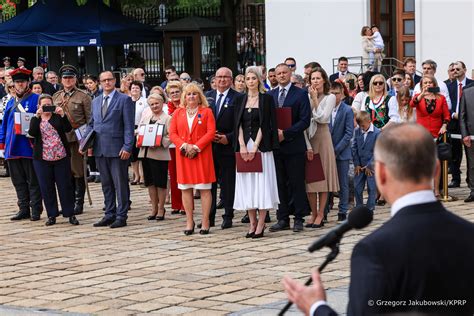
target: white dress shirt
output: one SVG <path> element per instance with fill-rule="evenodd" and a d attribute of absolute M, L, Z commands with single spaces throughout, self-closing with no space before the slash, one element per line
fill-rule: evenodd
<path fill-rule="evenodd" d="M 391 217 L 395 216 L 397 212 L 404 208 L 408 206 L 429 203 L 438 201 L 437 200 L 432 190 L 422 190 L 418 191 L 412 192 L 401 197 L 394 202 L 391 208 Z"/>
<path fill-rule="evenodd" d="M 216 90 L 216 101 L 215 99 L 216 109 L 218 106 L 219 112 L 215 114 L 218 115 L 222 108 L 225 104 L 225 101 L 227 97 L 228 91 L 229 93 L 230 88 L 222 92 L 218 92 L 220 91 Z M 219 100 L 220 94 L 223 94 L 221 101 L 221 104 L 217 104 L 218 100 Z"/>

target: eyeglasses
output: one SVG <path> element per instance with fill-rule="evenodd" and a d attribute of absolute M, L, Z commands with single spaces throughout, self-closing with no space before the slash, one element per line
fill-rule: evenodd
<path fill-rule="evenodd" d="M 115 78 L 107 78 L 100 80 L 101 83 L 110 82 L 115 80 Z"/>
<path fill-rule="evenodd" d="M 290 68 L 295 68 L 296 66 L 296 64 L 288 64 L 286 65 Z"/>
<path fill-rule="evenodd" d="M 182 79 L 180 80 L 191 81 L 191 78 L 189 77 L 184 77 L 179 79 Z"/>
<path fill-rule="evenodd" d="M 230 76 L 216 76 L 215 78 L 220 80 L 224 80 L 229 78 L 233 78 Z"/>
<path fill-rule="evenodd" d="M 382 81 L 376 81 L 372 83 L 374 84 L 373 85 L 377 86 L 378 85 L 382 86 L 383 85 L 386 83 Z"/>
<path fill-rule="evenodd" d="M 396 82 L 400 82 L 404 79 L 398 77 L 394 77 L 390 79 L 393 81 Z"/>
<path fill-rule="evenodd" d="M 165 71 L 165 75 L 166 74 L 168 75 L 172 73 L 172 71 Z"/>
<path fill-rule="evenodd" d="M 459 68 L 453 68 L 453 71 L 460 71 L 463 69 Z"/>

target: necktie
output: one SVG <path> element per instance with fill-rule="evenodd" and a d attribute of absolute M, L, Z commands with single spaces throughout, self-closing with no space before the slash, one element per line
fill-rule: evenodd
<path fill-rule="evenodd" d="M 109 96 L 104 96 L 104 99 L 101 110 L 102 110 L 102 118 L 104 118 L 106 114 L 108 106 L 108 100 Z"/>
<path fill-rule="evenodd" d="M 280 94 L 278 101 L 279 105 L 279 107 L 282 107 L 284 103 L 286 96 L 286 89 L 284 88 L 282 88 Z"/>
<path fill-rule="evenodd" d="M 221 105 L 222 99 L 224 95 L 222 94 L 223 93 L 219 94 L 219 97 L 216 104 L 216 115 L 218 115 L 219 114 Z"/>
<path fill-rule="evenodd" d="M 463 88 L 462 83 L 459 83 L 458 86 L 458 96 L 456 109 L 456 113 L 460 113 L 459 112 L 460 103 L 463 91 Z"/>

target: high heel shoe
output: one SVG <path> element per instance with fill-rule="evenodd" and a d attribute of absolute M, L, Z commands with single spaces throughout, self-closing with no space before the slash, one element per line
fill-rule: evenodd
<path fill-rule="evenodd" d="M 147 220 L 151 221 L 156 219 L 157 216 L 155 215 L 151 215 L 147 217 Z"/>
<path fill-rule="evenodd" d="M 210 230 L 211 229 L 203 230 L 205 229 L 201 229 L 199 232 L 199 234 L 204 235 L 205 235 L 209 234 Z"/>
<path fill-rule="evenodd" d="M 194 232 L 195 224 L 193 221 L 193 225 L 192 229 L 188 230 L 184 230 L 184 234 L 188 236 L 188 235 L 192 235 Z"/>
<path fill-rule="evenodd" d="M 157 221 L 161 221 L 165 219 L 166 208 L 165 210 L 164 208 L 163 214 L 162 216 L 158 216 L 157 214 L 156 219 Z"/>
<path fill-rule="evenodd" d="M 313 225 L 312 223 L 312 228 L 320 228 L 324 226 L 324 220 L 320 220 L 322 221 L 318 224 L 314 223 Z"/>
<path fill-rule="evenodd" d="M 180 214 L 180 210 L 172 210 L 171 213 L 173 215 L 175 215 Z"/>
<path fill-rule="evenodd" d="M 264 232 L 266 228 L 266 226 L 264 226 L 262 232 L 257 234 L 258 233 L 254 233 L 254 235 L 250 238 L 255 239 L 256 239 L 264 237 Z"/>
<path fill-rule="evenodd" d="M 248 232 L 245 237 L 246 238 L 253 238 L 253 237 L 255 234 L 255 232 Z"/>

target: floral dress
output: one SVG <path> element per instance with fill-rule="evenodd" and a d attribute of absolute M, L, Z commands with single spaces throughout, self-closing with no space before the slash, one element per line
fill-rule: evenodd
<path fill-rule="evenodd" d="M 57 161 L 62 159 L 67 156 L 66 150 L 64 146 L 56 129 L 50 124 L 48 120 L 42 120 L 40 124 L 40 128 L 42 141 L 43 145 L 42 159 L 46 161 Z"/>

